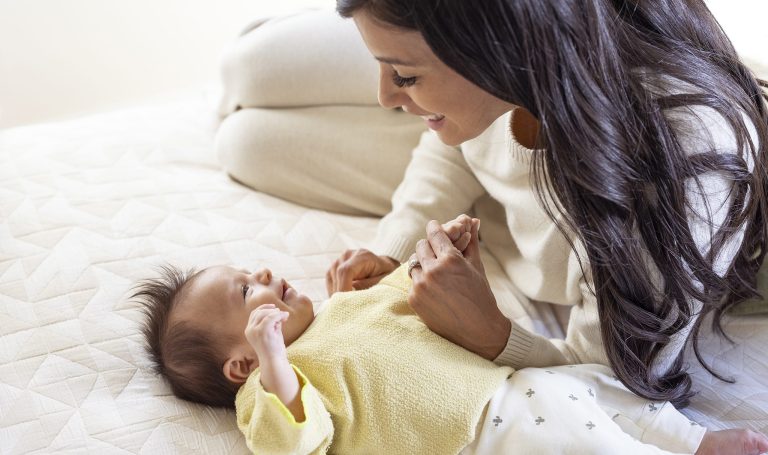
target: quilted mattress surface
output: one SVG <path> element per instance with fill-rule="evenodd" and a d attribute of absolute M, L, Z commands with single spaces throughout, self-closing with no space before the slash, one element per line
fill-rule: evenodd
<path fill-rule="evenodd" d="M 314 211 L 261 194 L 231 181 L 217 165 L 213 150 L 216 121 L 209 97 L 197 95 L 169 104 L 114 112 L 72 121 L 11 129 L 0 132 L 0 454 L 41 453 L 247 453 L 247 449 L 234 423 L 234 413 L 185 403 L 170 395 L 168 387 L 151 373 L 138 331 L 139 310 L 128 298 L 131 286 L 139 279 L 152 276 L 154 267 L 167 261 L 184 268 L 226 263 L 250 268 L 266 264 L 319 304 L 326 298 L 323 276 L 328 265 L 343 249 L 364 246 L 374 235 L 377 220 Z M 705 355 L 718 370 L 738 380 L 734 386 L 718 381 L 691 361 L 700 393 L 685 413 L 698 422 L 714 428 L 746 426 L 768 432 L 768 318 L 746 317 L 729 320 L 728 330 L 737 342 L 734 346 L 715 336 L 704 337 Z M 563 334 L 550 307 L 528 305 L 522 310 L 506 309 L 508 315 L 552 337 Z M 487 268 L 495 292 L 510 292 L 510 285 L 489 258 Z"/>

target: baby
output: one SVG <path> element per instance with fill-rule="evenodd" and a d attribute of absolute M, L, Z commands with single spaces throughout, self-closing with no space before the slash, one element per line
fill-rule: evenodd
<path fill-rule="evenodd" d="M 217 265 L 192 274 L 165 267 L 162 278 L 140 282 L 134 295 L 142 301 L 147 318 L 143 330 L 156 370 L 168 380 L 174 393 L 181 398 L 215 406 L 236 407 L 238 425 L 253 453 L 302 454 L 329 453 L 446 454 L 549 453 L 757 453 L 768 450 L 768 439 L 753 432 L 738 430 L 711 432 L 690 422 L 669 403 L 650 402 L 632 394 L 602 365 L 580 365 L 517 370 L 497 365 L 450 342 L 432 332 L 408 307 L 410 280 L 404 265 L 370 289 L 334 294 L 315 318 L 312 302 L 266 268 L 253 272 Z M 478 239 L 479 220 L 462 216 L 442 226 L 460 252 Z"/>

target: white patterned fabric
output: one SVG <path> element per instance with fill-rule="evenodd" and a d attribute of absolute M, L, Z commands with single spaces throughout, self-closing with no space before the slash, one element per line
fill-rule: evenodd
<path fill-rule="evenodd" d="M 183 268 L 229 263 L 248 268 L 266 264 L 318 303 L 326 297 L 323 273 L 342 250 L 367 244 L 375 234 L 377 219 L 338 215 L 305 208 L 247 189 L 228 178 L 214 158 L 215 105 L 200 94 L 169 104 L 108 113 L 67 122 L 0 130 L 0 454 L 43 453 L 247 453 L 232 412 L 193 405 L 174 398 L 163 381 L 152 375 L 138 330 L 139 310 L 128 298 L 133 283 L 154 274 L 154 267 L 167 261 Z M 703 390 L 686 413 L 699 423 L 715 427 L 746 426 L 768 432 L 768 317 L 753 317 L 731 321 L 728 329 L 741 343 L 733 347 L 717 339 L 706 340 L 706 353 L 718 370 L 739 380 L 736 385 L 727 385 L 697 371 L 697 385 Z M 506 308 L 504 312 L 523 325 L 552 336 L 563 335 L 549 306 L 531 306 L 527 311 Z M 486 264 L 495 293 L 515 292 L 497 264 Z"/>
<path fill-rule="evenodd" d="M 649 401 L 630 393 L 607 366 L 595 364 L 583 364 L 541 368 L 525 368 L 517 371 L 508 378 L 492 397 L 475 441 L 464 449 L 459 455 L 568 454 L 649 454 L 694 453 L 699 446 L 706 430 L 688 419 L 668 402 Z"/>

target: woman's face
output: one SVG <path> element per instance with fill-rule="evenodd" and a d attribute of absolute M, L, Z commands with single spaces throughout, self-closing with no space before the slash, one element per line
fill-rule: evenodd
<path fill-rule="evenodd" d="M 486 92 L 461 76 L 443 63 L 431 50 L 419 32 L 398 28 L 382 23 L 363 10 L 352 16 L 367 47 L 380 64 L 380 76 L 378 98 L 381 105 L 386 108 L 402 107 L 405 111 L 422 117 L 430 128 L 436 131 L 442 142 L 454 146 L 476 137 L 489 127 L 491 123 L 514 106 Z"/>

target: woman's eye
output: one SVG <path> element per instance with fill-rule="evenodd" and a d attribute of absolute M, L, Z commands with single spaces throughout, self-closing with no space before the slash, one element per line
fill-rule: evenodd
<path fill-rule="evenodd" d="M 401 88 L 414 85 L 417 79 L 416 77 L 404 77 L 400 76 L 397 72 L 394 72 L 392 78 L 395 85 Z"/>
<path fill-rule="evenodd" d="M 249 285 L 246 284 L 242 286 L 242 293 L 244 300 L 249 289 Z"/>

